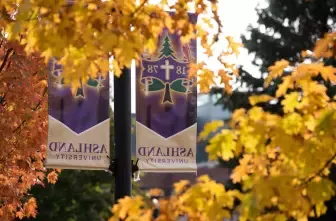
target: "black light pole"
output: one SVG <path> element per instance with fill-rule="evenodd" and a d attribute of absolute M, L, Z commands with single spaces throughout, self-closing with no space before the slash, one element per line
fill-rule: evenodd
<path fill-rule="evenodd" d="M 115 204 L 121 198 L 127 196 L 131 196 L 132 186 L 131 188 L 132 180 L 131 144 L 131 70 L 128 68 L 124 68 L 120 77 L 114 77 L 114 116 L 115 154 Z"/>

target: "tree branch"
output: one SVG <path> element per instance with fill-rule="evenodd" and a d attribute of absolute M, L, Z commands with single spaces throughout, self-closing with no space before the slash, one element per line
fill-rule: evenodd
<path fill-rule="evenodd" d="M 4 68 L 5 67 L 9 57 L 12 51 L 13 53 L 14 49 L 12 48 L 11 48 L 7 50 L 4 58 L 2 63 L 0 67 L 0 74 Z"/>
<path fill-rule="evenodd" d="M 0 104 L 1 106 L 5 106 L 5 99 L 8 92 L 5 92 L 5 94 L 4 92 L 2 96 L 0 96 Z"/>
<path fill-rule="evenodd" d="M 315 173 L 315 175 L 314 175 L 305 181 L 305 184 L 309 183 L 311 181 L 316 177 L 320 175 L 322 173 L 323 173 L 324 170 L 329 167 L 332 162 L 336 157 L 336 153 L 331 157 L 332 158 L 328 160 L 322 168 Z"/>
<path fill-rule="evenodd" d="M 129 17 L 134 18 L 137 13 L 141 10 L 148 1 L 149 0 L 144 0 L 135 10 L 131 15 L 131 16 Z"/>
<path fill-rule="evenodd" d="M 39 101 L 35 107 L 36 108 L 31 109 L 34 111 L 35 111 L 41 106 L 43 97 L 46 95 L 47 91 L 47 87 L 45 87 L 42 94 L 42 97 Z"/>

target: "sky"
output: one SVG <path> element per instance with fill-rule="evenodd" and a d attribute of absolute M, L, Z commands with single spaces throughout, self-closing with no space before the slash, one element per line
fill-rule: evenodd
<path fill-rule="evenodd" d="M 247 31 L 245 30 L 249 24 L 256 24 L 257 20 L 257 15 L 255 11 L 255 7 L 260 3 L 262 7 L 266 5 L 265 0 L 220 0 L 219 9 L 220 15 L 222 19 L 225 34 L 238 38 Z M 245 69 L 256 76 L 260 74 L 257 68 L 251 62 L 252 58 L 253 59 L 252 55 L 249 56 L 246 50 L 243 49 L 238 59 L 238 64 L 243 64 Z M 132 89 L 132 105 L 131 107 L 132 113 L 135 113 L 135 67 L 133 64 L 132 73 L 132 81 L 131 85 Z"/>

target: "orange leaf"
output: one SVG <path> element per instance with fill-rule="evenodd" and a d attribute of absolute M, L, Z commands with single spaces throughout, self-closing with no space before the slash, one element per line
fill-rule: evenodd
<path fill-rule="evenodd" d="M 58 178 L 58 176 L 56 172 L 54 171 L 53 171 L 49 173 L 47 177 L 49 183 L 55 184 L 57 182 Z"/>

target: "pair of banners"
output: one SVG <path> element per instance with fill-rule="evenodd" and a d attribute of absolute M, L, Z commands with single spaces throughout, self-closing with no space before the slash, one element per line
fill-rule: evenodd
<path fill-rule="evenodd" d="M 196 40 L 191 40 L 189 44 L 183 45 L 178 34 L 171 34 L 165 28 L 159 38 L 158 48 L 154 54 L 143 54 L 139 65 L 136 69 L 136 155 L 140 172 L 193 172 L 197 171 L 196 160 L 197 126 L 197 92 L 196 79 L 188 78 L 189 63 L 195 63 L 197 58 L 197 51 Z M 49 62 L 49 125 L 46 167 L 51 168 L 99 170 L 104 170 L 108 169 L 111 161 L 110 156 L 110 109 L 109 76 L 100 77 L 82 82 L 81 86 L 73 93 L 68 85 L 64 84 L 62 76 L 62 67 L 54 60 Z M 189 14 L 190 23 L 196 23 L 198 17 L 194 14 Z"/>

